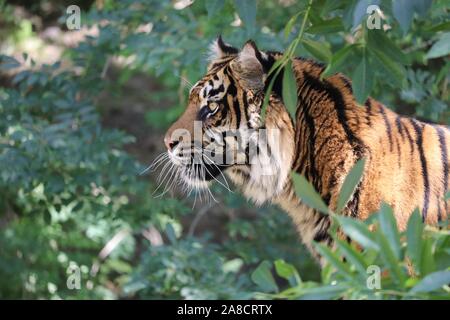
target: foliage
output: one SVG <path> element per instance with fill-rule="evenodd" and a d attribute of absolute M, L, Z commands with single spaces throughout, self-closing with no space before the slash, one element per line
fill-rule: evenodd
<path fill-rule="evenodd" d="M 315 244 L 317 250 L 326 261 L 326 265 L 323 270 L 321 282 L 303 281 L 293 266 L 279 259 L 274 262 L 277 276 L 289 281 L 290 287 L 280 292 L 271 271 L 272 265 L 265 260 L 254 272 L 252 276 L 262 292 L 256 297 L 279 299 L 334 299 L 338 298 L 349 299 L 449 299 L 450 284 L 450 255 L 448 251 L 450 232 L 443 230 L 438 230 L 424 226 L 418 211 L 411 215 L 406 232 L 399 233 L 392 210 L 384 204 L 379 212 L 372 215 L 369 221 L 363 222 L 341 216 L 334 216 L 334 223 L 351 239 L 352 243 L 343 240 L 333 231 L 332 236 L 336 243 L 335 248 L 331 249 L 323 244 Z"/>
<path fill-rule="evenodd" d="M 158 297 L 172 299 L 250 299 L 254 294 L 249 288 L 253 289 L 247 274 L 236 277 L 244 261 L 238 258 L 224 261 L 224 257 L 219 254 L 215 245 L 206 243 L 191 239 L 184 239 L 174 243 L 169 246 L 149 247 L 133 278 L 125 287 L 125 293 L 138 292 L 138 297 L 145 298 Z"/>
<path fill-rule="evenodd" d="M 1 150 L 0 157 L 3 164 L 0 173 L 2 220 L 0 272 L 3 280 L 1 291 L 5 296 L 38 297 L 72 295 L 64 289 L 67 267 L 75 263 L 87 271 L 97 259 L 96 255 L 107 241 L 119 230 L 133 228 L 143 219 L 150 223 L 159 223 L 158 217 L 150 214 L 175 209 L 168 203 L 158 202 L 146 196 L 149 186 L 137 180 L 137 174 L 143 167 L 120 149 L 123 144 L 130 142 L 132 138 L 116 130 L 105 130 L 100 126 L 98 115 L 92 104 L 91 97 L 85 96 L 80 86 L 80 78 L 68 72 L 60 72 L 58 63 L 51 66 L 44 66 L 36 71 L 24 70 L 16 74 L 12 80 L 16 87 L 1 89 L 0 114 Z M 130 241 L 114 252 L 118 257 L 129 254 L 132 247 Z M 2 57 L 2 68 L 18 67 L 19 63 L 12 58 Z M 183 211 L 179 205 L 177 211 Z M 17 284 L 24 283 L 25 287 Z"/>
<path fill-rule="evenodd" d="M 223 234 L 218 241 L 212 231 L 195 233 L 188 230 L 194 217 L 189 200 L 150 197 L 157 185 L 138 175 L 144 167 L 123 149 L 134 139 L 123 132 L 104 128 L 101 118 L 111 110 L 100 104 L 98 97 L 107 93 L 128 97 L 123 85 L 136 74 L 141 73 L 157 78 L 162 88 L 148 95 L 147 122 L 154 130 L 164 130 L 183 110 L 188 90 L 186 83 L 195 83 L 205 70 L 208 44 L 220 33 L 227 42 L 239 47 L 250 37 L 264 50 L 288 51 L 286 58 L 297 55 L 311 57 L 327 64 L 325 76 L 341 71 L 352 77 L 355 94 L 361 102 L 370 94 L 399 112 L 450 125 L 448 102 L 449 61 L 447 8 L 446 1 L 376 1 L 385 14 L 386 31 L 369 30 L 365 25 L 367 1 L 257 1 L 199 1 L 182 8 L 183 1 L 130 0 L 97 2 L 82 12 L 82 24 L 98 29 L 98 34 L 87 37 L 75 47 L 65 51 L 62 64 L 40 65 L 25 54 L 18 58 L 16 44 L 38 36 L 32 19 L 15 19 L 14 6 L 0 0 L 1 43 L 11 46 L 0 59 L 0 159 L 3 165 L 0 170 L 0 298 L 175 298 L 198 299 L 267 297 L 272 298 L 346 298 L 351 299 L 448 298 L 449 232 L 424 227 L 416 214 L 411 217 L 407 231 L 397 234 L 389 207 L 384 207 L 368 221 L 360 222 L 333 215 L 302 177 L 293 177 L 310 193 L 301 195 L 307 203 L 333 216 L 335 233 L 339 226 L 355 243 L 349 244 L 338 239 L 334 250 L 317 246 L 328 265 L 318 276 L 317 266 L 298 242 L 291 220 L 275 208 L 267 207 L 255 210 L 237 195 L 215 192 L 225 208 L 212 208 L 204 220 L 218 220 Z M 370 291 L 366 285 L 368 265 L 378 265 L 383 272 L 382 289 Z M 357 166 L 345 183 L 337 212 L 344 207 L 359 180 L 360 172 Z M 67 288 L 68 267 L 79 267 L 82 280 L 80 291 Z M 117 65 L 117 79 L 110 80 L 103 75 L 113 61 L 127 61 Z M 290 89 L 282 94 L 291 110 L 297 99 Z M 292 73 L 285 72 L 286 88 L 292 83 Z M 169 110 L 161 106 L 163 101 L 172 106 Z M 34 7 L 41 8 L 41 1 L 36 1 Z"/>

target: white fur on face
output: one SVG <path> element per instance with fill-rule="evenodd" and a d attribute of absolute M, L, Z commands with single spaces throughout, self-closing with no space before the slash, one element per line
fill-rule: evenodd
<path fill-rule="evenodd" d="M 275 198 L 283 192 L 287 179 L 288 181 L 291 166 L 292 156 L 289 152 L 281 150 L 280 136 L 276 130 L 269 130 L 263 134 L 257 134 L 250 137 L 250 139 L 257 139 L 260 146 L 266 145 L 268 148 L 261 148 L 259 153 L 251 159 L 251 163 L 248 168 L 248 173 L 250 178 L 248 182 L 242 186 L 244 194 L 253 200 L 256 204 L 260 205 Z"/>

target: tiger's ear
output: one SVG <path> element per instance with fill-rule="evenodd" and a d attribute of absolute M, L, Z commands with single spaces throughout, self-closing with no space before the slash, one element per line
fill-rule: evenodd
<path fill-rule="evenodd" d="M 228 44 L 224 42 L 221 36 L 219 35 L 217 39 L 210 45 L 210 50 L 209 61 L 214 61 L 214 60 L 222 58 L 229 55 L 234 55 L 238 53 L 238 49 L 235 48 Z"/>
<path fill-rule="evenodd" d="M 265 53 L 259 51 L 256 45 L 253 41 L 248 40 L 238 55 L 238 58 L 232 62 L 231 67 L 233 71 L 237 74 L 242 81 L 243 86 L 247 89 L 254 90 L 258 91 L 264 89 L 264 83 L 266 78 L 266 74 L 264 70 L 263 62 L 266 57 Z"/>

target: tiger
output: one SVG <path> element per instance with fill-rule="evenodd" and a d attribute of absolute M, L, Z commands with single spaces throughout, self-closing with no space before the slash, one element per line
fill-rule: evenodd
<path fill-rule="evenodd" d="M 383 202 L 391 206 L 399 229 L 405 230 L 409 216 L 416 208 L 420 209 L 423 221 L 429 225 L 448 220 L 450 201 L 444 199 L 449 186 L 449 165 L 450 131 L 447 126 L 423 122 L 411 117 L 401 116 L 369 96 L 363 105 L 357 102 L 353 93 L 351 80 L 340 72 L 323 78 L 325 65 L 308 58 L 296 57 L 290 60 L 296 84 L 298 101 L 294 120 L 283 102 L 283 70 L 277 75 L 269 72 L 275 63 L 284 56 L 282 52 L 260 51 L 253 40 L 248 40 L 240 50 L 228 44 L 219 36 L 212 44 L 206 75 L 191 87 L 185 112 L 169 127 L 164 138 L 168 156 L 183 184 L 199 190 L 206 188 L 224 173 L 246 197 L 258 205 L 269 203 L 280 206 L 292 219 L 303 243 L 320 260 L 313 247 L 313 241 L 331 246 L 333 241 L 329 233 L 332 218 L 305 204 L 296 194 L 291 172 L 303 175 L 322 197 L 328 208 L 335 211 L 344 179 L 358 160 L 365 158 L 363 175 L 352 196 L 341 214 L 363 221 L 379 209 Z M 192 156 L 206 150 L 209 145 L 226 145 L 225 133 L 234 130 L 245 136 L 230 149 L 246 161 L 226 163 L 207 157 L 200 158 L 196 164 L 192 160 Z M 265 153 L 258 150 L 249 156 L 249 146 L 263 142 L 268 146 Z M 196 128 L 211 134 L 193 140 Z M 264 120 L 261 113 L 267 93 L 268 100 Z M 254 139 L 262 129 L 266 132 L 265 138 Z M 271 81 L 273 81 L 272 91 L 267 92 Z M 263 174 L 269 168 L 272 174 Z"/>

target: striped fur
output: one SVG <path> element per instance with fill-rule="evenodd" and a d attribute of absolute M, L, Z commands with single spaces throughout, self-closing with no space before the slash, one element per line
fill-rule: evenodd
<path fill-rule="evenodd" d="M 410 213 L 416 208 L 420 208 L 425 223 L 435 224 L 448 218 L 450 202 L 443 199 L 449 185 L 449 167 L 450 131 L 448 127 L 421 122 L 415 119 L 400 116 L 372 98 L 368 98 L 364 105 L 359 105 L 353 96 L 351 81 L 341 74 L 336 74 L 324 79 L 319 78 L 325 66 L 308 59 L 295 58 L 292 63 L 298 87 L 298 105 L 294 125 L 281 100 L 282 73 L 275 80 L 267 112 L 265 123 L 261 123 L 260 112 L 267 84 L 271 79 L 267 75 L 274 62 L 282 57 L 281 53 L 259 51 L 253 42 L 248 42 L 240 52 L 226 44 L 219 38 L 214 47 L 215 56 L 209 66 L 206 76 L 195 85 L 190 94 L 190 102 L 184 114 L 167 132 L 168 138 L 176 128 L 189 128 L 192 119 L 202 119 L 205 128 L 214 129 L 220 132 L 238 128 L 242 130 L 266 128 L 280 129 L 281 137 L 276 141 L 269 136 L 269 149 L 280 150 L 267 155 L 269 164 L 276 174 L 270 176 L 259 174 L 263 169 L 261 164 L 244 164 L 220 168 L 243 190 L 244 195 L 257 203 L 270 202 L 280 205 L 292 218 L 304 243 L 312 250 L 312 240 L 332 244 L 328 231 L 330 224 L 329 218 L 307 207 L 295 195 L 289 173 L 292 170 L 305 176 L 318 191 L 331 209 L 335 209 L 340 189 L 346 176 L 355 163 L 363 157 L 367 159 L 362 180 L 344 211 L 345 215 L 364 220 L 372 213 L 378 210 L 383 200 L 392 206 L 399 228 L 405 229 Z M 212 115 L 211 103 L 218 107 Z"/>

